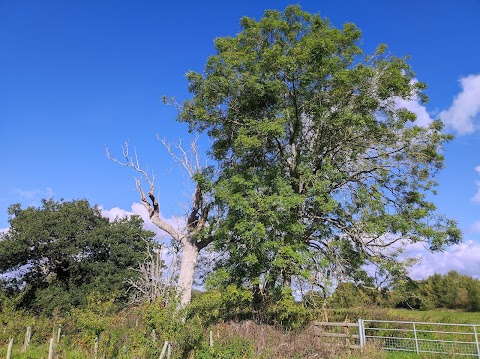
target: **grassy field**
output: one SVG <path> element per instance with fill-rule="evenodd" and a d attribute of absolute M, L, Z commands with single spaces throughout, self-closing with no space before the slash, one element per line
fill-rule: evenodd
<path fill-rule="evenodd" d="M 329 314 L 329 321 L 345 321 L 343 320 L 356 321 L 360 319 L 394 320 L 403 321 L 428 322 L 466 324 L 476 324 L 480 325 L 480 312 L 465 312 L 441 309 L 425 311 L 401 309 L 374 308 L 362 308 L 340 309 L 333 309 Z"/>
<path fill-rule="evenodd" d="M 462 324 L 476 324 L 480 325 L 480 312 L 469 312 L 449 311 L 441 310 L 419 311 L 415 311 L 403 309 L 391 309 L 387 311 L 396 316 L 401 317 L 407 320 L 423 322 L 453 323 Z"/>

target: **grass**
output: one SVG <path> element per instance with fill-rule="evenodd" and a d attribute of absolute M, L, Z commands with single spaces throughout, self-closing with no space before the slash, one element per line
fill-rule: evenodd
<path fill-rule="evenodd" d="M 401 318 L 406 321 L 442 323 L 465 324 L 480 324 L 480 312 L 465 312 L 449 310 L 443 310 L 415 311 L 403 309 L 388 309 L 388 315 Z M 396 352 L 387 352 L 386 358 L 390 359 L 425 358 L 451 358 L 451 355 L 445 355 L 426 353 L 422 353 L 418 354 L 414 353 Z M 453 337 L 447 339 L 465 340 L 465 337 L 461 336 L 459 337 Z"/>
<path fill-rule="evenodd" d="M 252 322 L 218 324 L 212 328 L 215 334 L 215 349 L 208 348 L 208 330 L 204 334 L 204 344 L 196 350 L 193 358 L 205 359 L 222 358 L 266 359 L 271 358 L 313 358 L 386 359 L 433 358 L 440 359 L 452 357 L 448 355 L 420 354 L 403 352 L 390 352 L 367 346 L 362 354 L 353 350 L 349 355 L 342 344 L 342 340 L 334 342 L 332 338 L 313 339 L 312 328 L 289 332 L 282 331 L 266 325 L 259 325 Z M 417 311 L 398 309 L 372 308 L 337 309 L 329 315 L 329 321 L 342 321 L 347 318 L 350 322 L 355 322 L 358 318 L 424 322 L 452 323 L 465 324 L 480 324 L 480 313 L 473 313 L 443 310 Z M 20 320 L 10 335 L 16 334 L 13 357 L 20 359 L 46 358 L 48 351 L 48 338 L 51 334 L 51 325 L 37 321 L 34 325 L 34 333 L 32 345 L 26 353 L 20 353 L 23 340 L 24 322 Z M 102 337 L 107 341 L 103 345 L 121 345 L 128 342 L 128 353 L 117 357 L 132 358 L 130 350 L 143 347 L 149 343 L 149 332 L 145 328 L 138 330 L 130 328 L 133 324 L 125 318 L 117 318 L 116 325 L 122 328 L 109 328 Z M 79 359 L 89 357 L 91 353 L 93 343 L 74 328 L 70 328 L 74 323 L 69 320 L 64 323 L 65 335 L 57 349 L 58 358 L 73 359 Z M 4 358 L 6 354 L 8 334 L 6 332 L 0 346 L 0 358 Z M 120 331 L 116 335 L 114 330 Z M 137 342 L 131 340 L 135 337 Z"/>
<path fill-rule="evenodd" d="M 418 321 L 432 322 L 445 323 L 468 324 L 480 324 L 480 312 L 465 312 L 455 311 L 439 310 L 419 311 L 415 311 L 404 309 L 391 309 L 387 311 L 396 316 L 405 318 L 405 320 Z"/>
<path fill-rule="evenodd" d="M 476 324 L 480 325 L 480 312 L 466 312 L 441 309 L 425 311 L 402 309 L 391 309 L 376 307 L 367 308 L 363 307 L 358 308 L 340 309 L 332 309 L 329 315 L 329 321 L 343 321 L 347 319 L 351 322 L 355 322 L 359 319 L 383 320 L 402 321 L 428 322 L 443 323 L 468 324 Z"/>

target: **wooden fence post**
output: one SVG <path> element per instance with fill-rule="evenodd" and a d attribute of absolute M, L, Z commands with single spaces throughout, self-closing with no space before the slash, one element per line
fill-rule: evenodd
<path fill-rule="evenodd" d="M 214 343 L 213 336 L 213 332 L 214 331 L 210 330 L 210 337 L 209 346 L 212 347 L 213 347 Z"/>
<path fill-rule="evenodd" d="M 351 353 L 350 348 L 350 337 L 349 322 L 347 319 L 346 322 L 345 320 L 346 325 L 344 328 L 344 334 L 346 335 L 345 340 L 346 349 L 348 354 L 350 354 Z"/>
<path fill-rule="evenodd" d="M 14 339 L 12 337 L 9 342 L 9 345 L 8 346 L 6 359 L 10 359 L 11 357 L 12 352 L 13 344 Z"/>
<path fill-rule="evenodd" d="M 352 349 L 361 349 L 363 345 L 362 332 L 362 323 L 360 319 L 358 323 L 350 323 L 348 319 L 343 322 L 324 322 L 312 321 L 314 341 L 318 345 L 320 342 L 321 338 L 325 337 L 342 338 L 342 342 L 344 342 L 346 349 L 350 354 Z M 333 327 L 340 328 L 333 332 L 324 330 L 325 326 L 327 328 Z M 349 327 L 358 327 L 358 335 L 351 331 Z M 360 345 L 356 345 L 355 342 L 356 338 L 360 340 Z M 352 344 L 352 338 L 354 341 Z"/>

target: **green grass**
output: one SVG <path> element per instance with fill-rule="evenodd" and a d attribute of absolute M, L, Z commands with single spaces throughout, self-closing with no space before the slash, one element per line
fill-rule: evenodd
<path fill-rule="evenodd" d="M 476 324 L 480 325 L 480 312 L 465 312 L 441 309 L 436 310 L 422 311 L 399 309 L 385 309 L 372 307 L 374 308 L 358 308 L 334 310 L 331 320 L 343 321 L 345 317 L 354 322 L 360 318 L 364 319 L 383 320 L 402 321 L 443 323 L 466 324 Z M 428 353 L 423 353 L 417 354 L 413 352 L 387 351 L 375 351 L 369 352 L 362 354 L 353 352 L 349 359 L 363 358 L 400 359 L 410 359 L 429 358 L 442 359 L 451 358 L 451 355 L 443 355 Z M 460 340 L 463 338 L 455 338 Z"/>
<path fill-rule="evenodd" d="M 402 317 L 408 321 L 417 321 L 434 322 L 445 323 L 468 324 L 480 324 L 480 312 L 463 312 L 457 311 L 437 310 L 421 311 L 417 311 L 402 309 L 391 309 L 387 311 L 395 316 Z"/>
<path fill-rule="evenodd" d="M 403 309 L 391 309 L 375 307 L 366 308 L 364 307 L 357 308 L 333 309 L 329 315 L 329 321 L 343 321 L 347 319 L 352 322 L 359 319 L 372 320 L 412 321 L 419 322 L 451 323 L 460 324 L 476 324 L 480 325 L 480 312 L 467 312 L 441 309 L 424 311 Z"/>
<path fill-rule="evenodd" d="M 426 353 L 417 354 L 415 353 L 407 353 L 391 352 L 387 352 L 385 358 L 386 359 L 412 359 L 427 358 L 444 359 L 451 358 L 451 355 L 428 354 Z"/>

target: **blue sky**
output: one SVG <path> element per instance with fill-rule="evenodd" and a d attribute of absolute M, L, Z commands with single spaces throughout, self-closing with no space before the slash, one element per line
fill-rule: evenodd
<path fill-rule="evenodd" d="M 91 203 L 100 205 L 110 214 L 139 210 L 132 172 L 109 161 L 105 155 L 105 145 L 119 157 L 124 140 L 136 148 L 142 163 L 155 171 L 163 216 L 183 215 L 180 203 L 185 202 L 187 179 L 175 165 L 156 138 L 157 134 L 172 140 L 189 137 L 185 126 L 175 122 L 175 109 L 161 104 L 161 95 L 175 96 L 179 101 L 188 98 L 185 74 L 188 70 L 202 71 L 208 56 L 214 53 L 213 42 L 214 37 L 233 36 L 240 31 L 239 20 L 244 15 L 259 19 L 265 9 L 284 9 L 288 1 L 147 1 L 16 1 L 0 0 L 0 169 L 0 228 L 8 228 L 7 208 L 11 204 L 38 205 L 41 198 L 50 197 L 70 199 L 87 198 Z M 414 102 L 407 104 L 425 121 L 440 117 L 447 123 L 447 131 L 455 134 L 455 139 L 445 147 L 446 167 L 438 178 L 440 185 L 435 200 L 439 212 L 457 220 L 464 233 L 464 243 L 441 254 L 427 254 L 418 246 L 411 248 L 411 255 L 425 255 L 424 263 L 411 270 L 418 277 L 451 269 L 476 276 L 480 275 L 480 49 L 478 40 L 480 0 L 440 1 L 427 0 L 379 1 L 296 1 L 306 10 L 329 18 L 337 28 L 346 22 L 354 22 L 363 32 L 361 48 L 368 54 L 380 43 L 386 43 L 395 56 L 408 55 L 417 79 L 427 83 L 430 101 L 424 108 Z"/>

